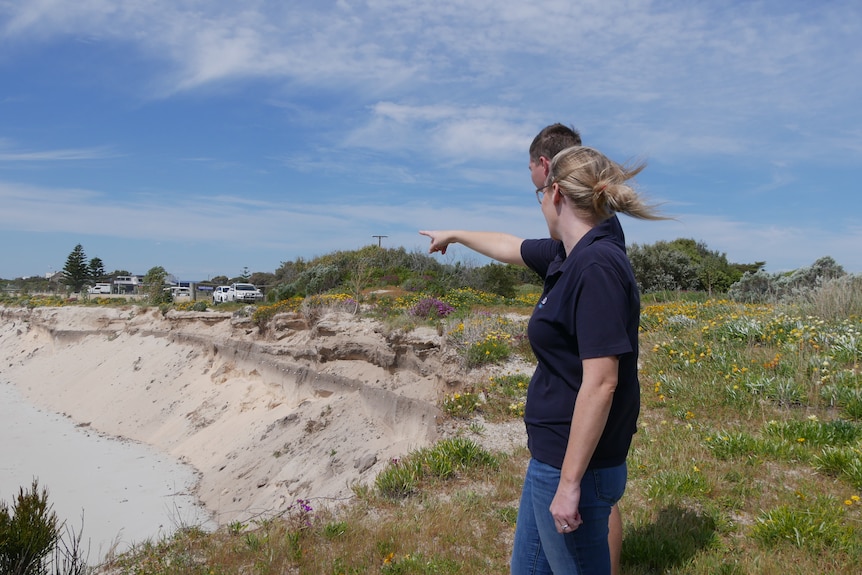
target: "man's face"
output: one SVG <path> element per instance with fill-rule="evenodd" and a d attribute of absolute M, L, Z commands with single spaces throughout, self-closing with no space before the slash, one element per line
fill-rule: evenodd
<path fill-rule="evenodd" d="M 548 169 L 549 164 L 546 158 L 540 157 L 537 163 L 530 159 L 529 166 L 531 177 L 532 182 L 536 188 L 544 187 L 548 172 L 547 167 Z"/>

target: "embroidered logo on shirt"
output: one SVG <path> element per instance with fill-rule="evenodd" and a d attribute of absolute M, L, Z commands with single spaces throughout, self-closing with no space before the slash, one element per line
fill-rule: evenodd
<path fill-rule="evenodd" d="M 547 301 L 547 296 L 546 296 L 539 302 L 538 307 L 539 309 L 543 308 L 543 307 Z"/>

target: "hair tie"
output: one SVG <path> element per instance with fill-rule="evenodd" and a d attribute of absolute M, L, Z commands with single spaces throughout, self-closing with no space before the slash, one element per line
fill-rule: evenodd
<path fill-rule="evenodd" d="M 599 194 L 605 191 L 606 187 L 607 187 L 607 183 L 604 182 L 600 184 L 594 189 L 595 193 Z"/>

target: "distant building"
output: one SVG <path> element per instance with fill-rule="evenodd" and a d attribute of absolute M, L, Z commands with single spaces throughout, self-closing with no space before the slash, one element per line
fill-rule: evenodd
<path fill-rule="evenodd" d="M 143 277 L 135 275 L 131 275 L 129 276 L 116 276 L 113 281 L 113 283 L 116 287 L 117 293 L 135 293 L 143 282 Z"/>

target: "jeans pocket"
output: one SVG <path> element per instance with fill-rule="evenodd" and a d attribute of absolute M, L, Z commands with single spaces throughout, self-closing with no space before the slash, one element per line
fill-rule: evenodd
<path fill-rule="evenodd" d="M 596 499 L 611 505 L 616 504 L 623 495 L 626 486 L 627 478 L 627 467 L 625 463 L 616 467 L 590 470 L 587 472 L 592 475 L 594 483 Z"/>

